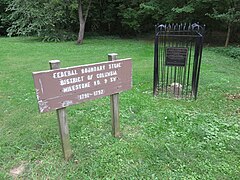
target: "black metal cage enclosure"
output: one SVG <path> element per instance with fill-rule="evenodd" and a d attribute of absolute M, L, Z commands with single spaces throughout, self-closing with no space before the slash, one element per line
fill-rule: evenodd
<path fill-rule="evenodd" d="M 156 95 L 160 93 L 169 95 L 180 98 L 190 98 L 192 97 L 197 98 L 198 86 L 201 63 L 202 56 L 203 42 L 203 35 L 205 30 L 205 26 L 201 26 L 196 23 L 192 24 L 157 24 L 155 27 L 155 36 L 154 59 L 154 71 L 153 94 Z"/>

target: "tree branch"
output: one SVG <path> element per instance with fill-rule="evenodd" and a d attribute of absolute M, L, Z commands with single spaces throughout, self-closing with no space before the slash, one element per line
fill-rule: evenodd
<path fill-rule="evenodd" d="M 89 2 L 86 12 L 84 19 L 86 22 L 88 15 L 91 4 L 92 0 L 89 0 Z"/>

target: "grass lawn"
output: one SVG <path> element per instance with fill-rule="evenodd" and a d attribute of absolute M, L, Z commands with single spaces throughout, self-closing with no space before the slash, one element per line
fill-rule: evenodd
<path fill-rule="evenodd" d="M 74 42 L 52 43 L 42 43 L 33 38 L 0 38 L 0 179 L 11 179 L 10 171 L 18 167 L 22 167 L 23 173 L 17 176 L 21 179 L 238 179 L 240 175 L 240 81 L 240 61 L 220 54 L 210 48 L 204 48 L 198 96 L 197 100 L 184 100 L 165 98 L 160 96 L 153 98 L 152 93 L 153 61 L 153 42 L 104 38 L 86 39 L 84 45 L 78 47 Z M 65 67 L 100 62 L 107 60 L 107 53 L 115 52 L 119 54 L 118 58 L 132 57 L 133 61 L 133 89 L 120 94 L 120 116 L 122 137 L 118 139 L 111 137 L 110 99 L 106 97 L 67 108 L 70 133 L 70 139 L 74 156 L 69 162 L 64 162 L 62 154 L 56 112 L 39 114 L 32 76 L 33 71 L 49 70 L 48 60 L 61 59 L 61 67 Z"/>

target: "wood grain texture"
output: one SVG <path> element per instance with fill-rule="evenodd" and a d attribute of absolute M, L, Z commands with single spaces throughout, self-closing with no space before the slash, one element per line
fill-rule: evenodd
<path fill-rule="evenodd" d="M 111 110 L 112 118 L 112 134 L 114 137 L 118 137 L 122 136 L 120 134 L 120 127 L 119 110 L 119 93 L 115 93 L 117 94 L 110 95 Z M 109 54 L 108 55 L 108 61 L 113 61 L 117 60 L 117 55 L 119 54 L 113 53 Z"/>

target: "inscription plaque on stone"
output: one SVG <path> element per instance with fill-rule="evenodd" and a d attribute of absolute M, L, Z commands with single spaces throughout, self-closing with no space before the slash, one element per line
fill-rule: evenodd
<path fill-rule="evenodd" d="M 40 113 L 41 112 L 46 112 L 57 109 L 65 107 L 82 102 L 118 93 L 132 88 L 132 63 L 130 58 L 124 59 L 107 62 L 85 65 L 46 71 L 34 72 L 33 76 Z"/>
<path fill-rule="evenodd" d="M 184 66 L 186 65 L 186 61 L 188 56 L 188 49 L 186 48 L 168 47 L 170 48 L 166 48 L 166 66 Z"/>

